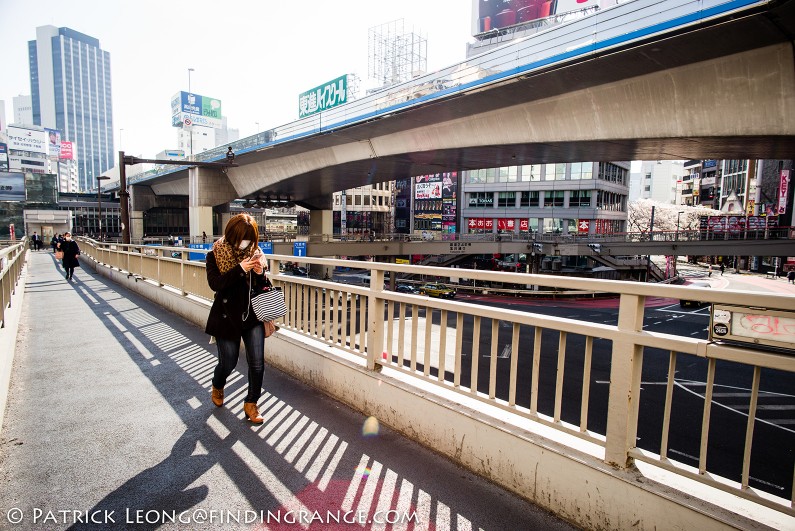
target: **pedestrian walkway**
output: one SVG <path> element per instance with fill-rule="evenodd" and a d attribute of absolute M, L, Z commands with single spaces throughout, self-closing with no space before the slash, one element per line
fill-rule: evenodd
<path fill-rule="evenodd" d="M 229 381 L 224 408 L 214 408 L 208 395 L 216 350 L 202 330 L 87 270 L 78 269 L 69 283 L 51 253 L 29 253 L 27 280 L 7 410 L 0 437 L 0 528 L 30 529 L 141 528 L 178 529 L 352 529 L 351 518 L 364 514 L 364 529 L 569 529 L 569 525 L 382 426 L 373 430 L 375 422 L 275 370 L 266 368 L 263 396 L 259 404 L 265 423 L 255 427 L 243 421 L 242 403 L 246 387 L 245 355 Z M 307 511 L 309 524 L 293 523 L 300 511 Z"/>

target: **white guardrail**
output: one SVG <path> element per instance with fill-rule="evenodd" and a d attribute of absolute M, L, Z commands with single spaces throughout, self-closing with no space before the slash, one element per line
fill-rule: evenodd
<path fill-rule="evenodd" d="M 795 312 L 794 296 L 552 276 L 456 269 L 456 277 L 610 294 L 619 297 L 617 324 L 602 324 L 384 290 L 385 275 L 395 272 L 449 277 L 451 270 L 445 268 L 269 255 L 270 271 L 278 271 L 281 262 L 369 269 L 370 288 L 283 274 L 272 274 L 270 279 L 284 290 L 289 310 L 279 326 L 367 360 L 365 366 L 374 371 L 385 365 L 415 378 L 495 406 L 600 446 L 606 463 L 621 468 L 631 467 L 636 459 L 794 516 L 792 437 L 754 439 L 754 429 L 767 423 L 756 415 L 767 382 L 792 389 L 795 353 L 760 349 L 754 345 L 734 345 L 644 330 L 645 301 L 651 298 L 683 299 L 755 308 L 756 314 L 768 311 Z M 103 265 L 212 301 L 203 262 L 187 260 L 189 253 L 205 252 L 197 249 L 131 246 L 81 242 L 82 253 Z M 724 418 L 724 409 L 713 407 L 717 389 L 730 373 L 747 380 L 747 415 L 734 415 L 732 429 L 712 438 L 710 418 Z M 750 486 L 755 457 L 770 454 L 781 455 L 778 466 L 789 467 L 786 499 Z M 675 436 L 690 443 L 693 453 L 690 464 L 679 461 L 669 451 L 669 440 Z M 650 372 L 660 379 L 656 392 L 666 395 L 655 404 L 641 396 L 641 375 L 648 379 Z M 683 371 L 704 384 L 697 400 L 681 389 Z M 653 448 L 639 448 L 636 437 L 640 426 L 657 434 Z M 734 465 L 718 471 L 707 458 L 714 452 Z M 610 374 L 593 389 L 592 366 Z M 488 352 L 481 352 L 481 344 L 490 345 Z M 564 401 L 564 385 L 569 399 Z"/>
<path fill-rule="evenodd" d="M 241 139 L 230 144 L 238 155 L 265 147 L 387 116 L 397 111 L 456 94 L 474 90 L 573 61 L 581 60 L 649 38 L 770 3 L 766 0 L 634 0 L 596 11 L 585 10 L 579 18 L 576 13 L 566 14 L 564 23 L 546 26 L 535 34 L 516 39 L 502 46 L 472 57 L 448 67 L 387 88 L 381 91 L 296 121 Z M 157 169 L 128 177 L 131 184 L 186 169 L 180 165 Z M 193 156 L 194 160 L 210 161 L 225 160 L 226 145 Z"/>

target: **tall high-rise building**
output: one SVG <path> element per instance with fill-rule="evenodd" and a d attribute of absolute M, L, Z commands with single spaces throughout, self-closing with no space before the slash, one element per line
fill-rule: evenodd
<path fill-rule="evenodd" d="M 63 131 L 63 140 L 74 142 L 78 149 L 78 185 L 80 190 L 89 190 L 96 187 L 95 177 L 114 166 L 113 130 L 110 55 L 101 49 L 99 40 L 68 28 L 57 28 L 53 26 L 43 26 L 36 29 L 36 40 L 29 41 L 29 57 L 33 124 Z"/>

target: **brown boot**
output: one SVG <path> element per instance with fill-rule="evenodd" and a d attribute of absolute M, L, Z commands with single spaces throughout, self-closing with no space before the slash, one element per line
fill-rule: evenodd
<path fill-rule="evenodd" d="M 252 402 L 244 402 L 244 410 L 247 420 L 255 424 L 262 424 L 264 420 L 260 415 L 257 407 L 256 403 Z"/>
<path fill-rule="evenodd" d="M 218 389 L 213 386 L 212 388 L 211 395 L 212 402 L 218 407 L 220 407 L 223 405 L 224 393 L 223 389 Z"/>

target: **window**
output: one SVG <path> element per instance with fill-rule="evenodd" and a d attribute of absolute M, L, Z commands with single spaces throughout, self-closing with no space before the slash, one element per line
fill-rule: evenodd
<path fill-rule="evenodd" d="M 499 192 L 498 199 L 498 207 L 516 207 L 516 196 L 515 192 Z"/>
<path fill-rule="evenodd" d="M 545 191 L 544 206 L 561 207 L 564 205 L 564 191 L 554 190 L 556 191 Z"/>
<path fill-rule="evenodd" d="M 570 192 L 569 205 L 570 207 L 581 206 L 590 206 L 591 202 L 591 190 L 574 190 Z"/>
<path fill-rule="evenodd" d="M 517 182 L 518 168 L 517 166 L 512 166 L 510 167 L 502 167 L 497 169 L 498 177 L 498 182 Z"/>
<path fill-rule="evenodd" d="M 525 165 L 521 166 L 521 180 L 529 182 L 532 181 L 541 181 L 542 165 L 537 164 L 535 165 Z"/>
<path fill-rule="evenodd" d="M 489 192 L 474 192 L 467 194 L 467 203 L 469 207 L 493 207 L 493 193 Z"/>
<path fill-rule="evenodd" d="M 520 207 L 539 207 L 539 191 L 522 191 L 520 197 Z"/>
<path fill-rule="evenodd" d="M 545 173 L 545 181 L 558 180 L 564 180 L 566 172 L 566 163 L 560 163 L 558 164 L 546 164 Z"/>

